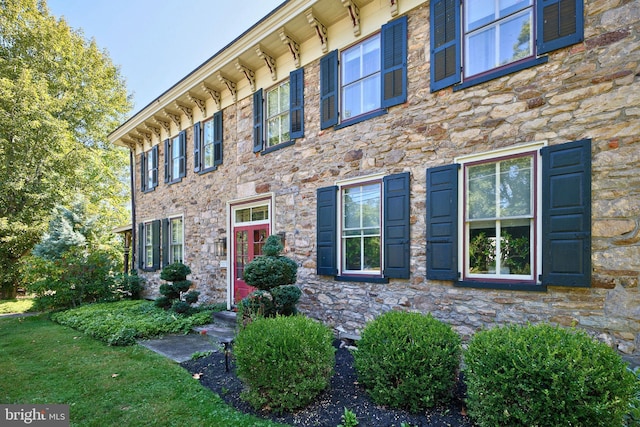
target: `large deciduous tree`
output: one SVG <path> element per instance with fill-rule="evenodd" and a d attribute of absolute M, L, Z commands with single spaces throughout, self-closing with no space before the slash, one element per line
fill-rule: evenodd
<path fill-rule="evenodd" d="M 82 32 L 70 28 L 65 21 L 51 16 L 44 0 L 0 0 L 0 298 L 14 295 L 20 280 L 17 264 L 40 241 L 55 205 L 68 203 L 77 194 L 85 195 L 94 213 L 102 212 L 103 224 L 123 220 L 125 214 L 127 153 L 108 145 L 107 133 L 120 124 L 131 107 L 124 80 L 106 52 L 99 49 L 94 41 L 87 41 Z"/>

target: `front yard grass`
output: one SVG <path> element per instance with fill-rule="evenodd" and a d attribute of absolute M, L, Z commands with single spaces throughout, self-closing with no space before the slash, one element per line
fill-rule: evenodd
<path fill-rule="evenodd" d="M 118 347 L 109 346 L 75 330 L 53 323 L 44 315 L 30 317 L 0 319 L 0 404 L 70 404 L 71 426 L 108 426 L 112 425 L 133 426 L 159 425 L 168 426 L 273 426 L 279 425 L 243 414 L 227 406 L 218 395 L 203 387 L 185 370 L 178 365 L 140 346 Z"/>

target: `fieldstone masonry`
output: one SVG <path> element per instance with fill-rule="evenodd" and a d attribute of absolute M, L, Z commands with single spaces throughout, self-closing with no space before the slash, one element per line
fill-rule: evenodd
<path fill-rule="evenodd" d="M 408 102 L 390 109 L 388 114 L 341 129 L 319 130 L 319 60 L 305 65 L 305 136 L 293 145 L 261 156 L 252 152 L 252 97 L 246 97 L 224 111 L 224 163 L 211 173 L 193 173 L 193 135 L 190 127 L 187 134 L 187 176 L 179 183 L 168 185 L 161 182 L 154 192 L 143 194 L 136 188 L 137 222 L 179 214 L 185 217 L 185 259 L 203 301 L 226 302 L 227 272 L 212 250 L 217 237 L 231 237 L 227 225 L 227 201 L 267 193 L 275 194 L 274 233 L 286 232 L 286 255 L 299 262 L 298 285 L 302 290 L 301 311 L 328 324 L 343 333 L 358 334 L 366 322 L 387 310 L 413 310 L 429 313 L 453 326 L 465 338 L 480 328 L 510 323 L 547 322 L 584 328 L 624 353 L 640 353 L 640 2 L 624 0 L 586 0 L 585 5 L 585 42 L 550 53 L 548 63 L 459 91 L 450 89 L 429 93 L 429 8 L 427 3 L 409 13 Z M 592 253 L 593 275 L 591 288 L 549 287 L 546 293 L 457 288 L 450 283 L 426 280 L 425 197 L 425 169 L 451 163 L 456 156 L 487 151 L 517 144 L 544 140 L 550 145 L 592 138 Z M 383 172 L 388 173 L 411 172 L 411 279 L 381 284 L 344 282 L 315 274 L 316 189 L 343 179 Z M 147 274 L 153 296 L 159 282 L 159 272 Z M 164 155 L 160 146 L 160 166 Z"/>

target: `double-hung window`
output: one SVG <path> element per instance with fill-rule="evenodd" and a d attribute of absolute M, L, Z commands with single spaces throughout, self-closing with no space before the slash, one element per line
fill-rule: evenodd
<path fill-rule="evenodd" d="M 321 129 L 336 126 L 347 126 L 385 113 L 387 108 L 407 101 L 407 17 L 403 16 L 384 25 L 379 33 L 373 35 L 353 46 L 346 49 L 339 54 L 337 50 L 327 54 L 320 60 L 320 101 Z"/>
<path fill-rule="evenodd" d="M 141 186 L 141 190 L 145 192 L 154 190 L 158 183 L 158 147 L 157 145 L 148 151 L 141 154 L 140 156 Z"/>
<path fill-rule="evenodd" d="M 184 258 L 184 232 L 183 219 L 180 215 L 180 217 L 167 218 L 163 220 L 163 234 L 162 238 L 163 246 L 163 265 L 167 265 L 173 263 L 178 262 L 182 263 Z"/>
<path fill-rule="evenodd" d="M 138 265 L 140 269 L 147 271 L 154 271 L 159 269 L 160 263 L 160 220 L 155 220 L 138 224 Z"/>
<path fill-rule="evenodd" d="M 208 172 L 216 169 L 218 165 L 222 164 L 223 160 L 223 113 L 220 111 L 214 114 L 212 118 L 204 121 L 195 123 L 193 127 L 194 141 L 194 171 L 200 173 Z"/>
<path fill-rule="evenodd" d="M 260 89 L 254 93 L 253 98 L 253 152 L 260 153 L 265 153 L 291 145 L 295 140 L 304 136 L 304 70 L 300 68 L 291 72 L 288 80 L 266 90 Z"/>
<path fill-rule="evenodd" d="M 165 147 L 164 156 L 165 161 L 164 165 L 165 169 L 165 182 L 170 184 L 178 182 L 186 175 L 186 131 L 181 131 L 177 136 L 165 140 L 164 147 Z"/>
<path fill-rule="evenodd" d="M 483 154 L 461 157 L 454 164 L 427 169 L 427 275 L 429 279 L 450 280 L 459 286 L 522 290 L 542 290 L 548 285 L 589 287 L 591 278 L 591 144 L 589 139 L 547 147 L 537 144 L 530 144 Z"/>
<path fill-rule="evenodd" d="M 337 279 L 352 281 L 385 281 L 391 278 L 408 278 L 410 273 L 409 257 L 410 219 L 409 192 L 409 173 L 401 173 L 396 175 L 371 177 L 363 179 L 341 182 L 334 186 L 317 189 L 317 275 L 334 275 Z"/>
<path fill-rule="evenodd" d="M 548 57 L 543 54 L 583 41 L 583 0 L 433 0 L 430 5 L 431 9 L 430 35 L 431 41 L 431 91 L 454 85 L 454 89 L 459 89 L 506 75 L 547 61 Z"/>

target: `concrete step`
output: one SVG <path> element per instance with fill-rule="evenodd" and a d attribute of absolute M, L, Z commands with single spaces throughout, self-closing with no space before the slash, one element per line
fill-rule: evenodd
<path fill-rule="evenodd" d="M 192 329 L 197 333 L 201 335 L 205 335 L 214 340 L 222 343 L 227 342 L 231 342 L 235 337 L 236 333 L 236 329 L 226 326 L 217 324 L 212 324 L 197 326 Z"/>
<path fill-rule="evenodd" d="M 222 311 L 213 313 L 213 321 L 217 324 L 235 328 L 237 324 L 236 317 L 237 313 L 232 311 Z"/>

